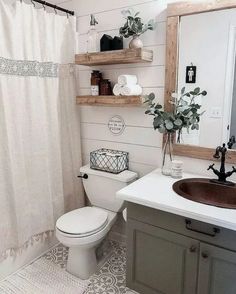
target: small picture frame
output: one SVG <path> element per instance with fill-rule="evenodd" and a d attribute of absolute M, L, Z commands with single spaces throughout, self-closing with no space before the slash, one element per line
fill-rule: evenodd
<path fill-rule="evenodd" d="M 197 67 L 192 65 L 191 66 L 187 66 L 186 69 L 186 83 L 196 83 L 196 75 Z"/>

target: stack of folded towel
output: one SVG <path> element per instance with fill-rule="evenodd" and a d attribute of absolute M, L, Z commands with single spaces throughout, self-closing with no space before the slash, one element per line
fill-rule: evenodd
<path fill-rule="evenodd" d="M 114 95 L 119 96 L 119 95 L 128 96 L 142 95 L 142 90 L 141 86 L 137 84 L 137 76 L 133 75 L 120 75 L 118 78 L 118 83 L 114 85 L 113 91 Z"/>

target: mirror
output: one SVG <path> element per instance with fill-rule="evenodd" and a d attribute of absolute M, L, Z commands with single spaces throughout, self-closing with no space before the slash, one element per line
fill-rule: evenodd
<path fill-rule="evenodd" d="M 204 111 L 199 124 L 199 130 L 184 130 L 181 137 L 180 144 L 196 146 L 208 148 L 215 148 L 224 142 L 228 144 L 228 149 L 236 150 L 236 72 L 235 68 L 236 54 L 236 8 L 232 8 L 180 16 L 179 19 L 177 40 L 178 46 L 177 71 L 177 93 L 179 93 L 184 86 L 187 92 L 193 90 L 197 87 L 207 91 L 207 96 L 198 98 L 197 103 L 202 105 L 201 112 Z"/>
<path fill-rule="evenodd" d="M 195 1 L 175 2 L 167 5 L 166 58 L 165 100 L 165 111 L 173 111 L 173 107 L 170 103 L 173 93 L 180 93 L 183 86 L 186 86 L 186 91 L 199 87 L 203 90 L 208 91 L 208 95 L 199 99 L 203 107 L 206 111 L 202 117 L 198 131 L 190 133 L 185 132 L 182 136 L 180 144 L 174 142 L 174 154 L 180 156 L 196 158 L 208 160 L 213 160 L 213 156 L 216 147 L 224 142 L 232 144 L 231 150 L 228 150 L 226 160 L 229 163 L 236 163 L 236 157 L 235 133 L 236 125 L 236 68 L 235 64 L 236 40 L 236 2 L 228 0 L 214 1 L 210 0 L 200 1 Z"/>

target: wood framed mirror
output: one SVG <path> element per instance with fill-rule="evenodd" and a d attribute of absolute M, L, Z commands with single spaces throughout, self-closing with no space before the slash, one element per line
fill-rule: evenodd
<path fill-rule="evenodd" d="M 229 11 L 236 14 L 236 0 L 223 0 L 219 1 L 215 0 L 216 1 L 190 1 L 173 3 L 168 5 L 167 12 L 167 30 L 166 37 L 167 35 L 166 46 L 166 67 L 165 90 L 165 102 L 164 104 L 165 110 L 170 111 L 173 106 L 169 103 L 172 93 L 178 92 L 179 80 L 179 76 L 178 76 L 180 67 L 179 60 L 181 55 L 180 52 L 180 25 L 184 18 L 185 17 L 191 18 L 191 16 L 202 15 L 208 17 L 207 13 Z M 215 145 L 212 142 L 212 146 L 197 145 L 185 143 L 181 144 L 174 143 L 174 155 L 196 158 L 208 160 L 213 160 L 213 155 L 217 146 L 227 142 L 222 140 L 226 138 L 225 136 L 219 139 Z M 236 143 L 235 146 L 235 150 L 229 150 L 227 158 L 227 163 L 236 163 Z M 234 52 L 234 63 L 236 59 L 236 21 L 235 23 L 235 34 L 234 41 L 235 45 Z M 231 76 L 232 84 L 235 80 L 235 84 L 231 87 L 236 87 L 236 69 L 232 78 Z M 227 113 L 222 111 L 221 116 L 222 125 L 223 123 L 224 117 L 227 117 Z M 209 129 L 205 128 L 205 132 L 208 132 L 208 137 L 212 136 L 210 127 Z M 195 85 L 193 87 L 202 87 L 197 80 Z M 213 106 L 211 108 L 212 113 L 219 108 Z M 217 122 L 215 119 L 215 125 L 219 124 L 219 118 Z M 184 64 L 185 69 L 190 64 Z M 198 27 L 202 22 L 198 21 Z M 200 65 L 199 71 L 203 70 Z M 233 89 L 232 91 L 232 102 L 233 100 Z M 236 89 L 235 91 L 235 102 L 236 100 Z M 210 121 L 209 124 L 214 123 L 214 121 Z M 227 75 L 227 71 L 223 74 Z M 207 92 L 209 90 L 204 88 Z M 235 119 L 236 117 L 236 110 L 235 112 Z M 236 120 L 235 122 L 235 129 L 236 127 Z M 225 101 L 223 101 L 223 106 Z M 224 90 L 225 92 L 225 85 Z M 236 101 L 235 106 L 236 108 Z"/>

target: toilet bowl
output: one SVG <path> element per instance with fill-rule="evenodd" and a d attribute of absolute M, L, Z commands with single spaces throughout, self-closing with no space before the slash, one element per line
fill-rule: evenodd
<path fill-rule="evenodd" d="M 111 174 L 104 172 L 90 169 L 89 166 L 85 166 L 80 169 L 80 173 L 88 175 L 83 180 L 83 184 L 87 195 L 90 201 L 92 206 L 85 207 L 74 210 L 65 214 L 58 219 L 56 223 L 56 237 L 61 243 L 69 248 L 69 252 L 67 264 L 67 271 L 76 276 L 82 279 L 87 279 L 97 270 L 98 264 L 96 256 L 96 249 L 98 246 L 106 236 L 115 222 L 118 212 L 123 210 L 123 201 L 115 198 L 115 193 L 123 187 L 137 179 L 137 174 L 130 171 L 125 171 L 119 174 Z"/>
<path fill-rule="evenodd" d="M 58 220 L 56 224 L 56 234 L 57 238 L 61 243 L 69 248 L 69 252 L 67 264 L 67 271 L 76 276 L 82 279 L 86 279 L 97 270 L 97 264 L 95 252 L 96 247 L 98 246 L 105 237 L 116 220 L 116 213 L 93 207 L 85 207 L 73 211 L 64 215 L 60 218 Z"/>

